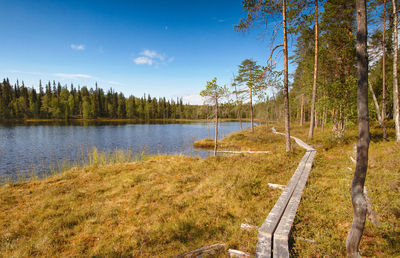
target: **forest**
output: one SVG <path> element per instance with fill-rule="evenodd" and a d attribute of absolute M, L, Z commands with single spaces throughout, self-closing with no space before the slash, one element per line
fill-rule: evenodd
<path fill-rule="evenodd" d="M 4 212 L 7 222 L 2 224 L 5 239 L 19 248 L 19 254 L 46 254 L 48 250 L 66 255 L 151 256 L 161 255 L 172 256 L 214 243 L 225 242 L 226 246 L 259 254 L 258 244 L 272 237 L 241 229 L 244 222 L 257 230 L 262 229 L 266 211 L 282 196 L 287 199 L 280 216 L 270 212 L 280 220 L 289 205 L 300 211 L 291 221 L 296 226 L 288 231 L 295 235 L 290 255 L 304 257 L 335 256 L 360 257 L 364 255 L 374 257 L 398 257 L 400 248 L 399 163 L 400 121 L 398 79 L 398 4 L 396 0 L 290 0 L 242 0 L 244 15 L 232 29 L 244 33 L 258 26 L 264 27 L 271 38 L 263 60 L 245 59 L 239 64 L 228 85 L 221 85 L 216 77 L 204 83 L 205 89 L 198 93 L 207 100 L 201 105 L 184 104 L 182 99 L 153 98 L 149 95 L 125 97 L 123 93 L 97 87 L 63 85 L 55 81 L 42 85 L 41 80 L 37 88 L 4 79 L 0 86 L 0 121 L 36 119 L 215 119 L 214 157 L 162 156 L 146 157 L 136 162 L 116 162 L 109 166 L 99 166 L 106 155 L 95 152 L 89 155 L 90 165 L 72 168 L 64 173 L 29 185 L 17 184 L 0 188 L 0 194 L 10 210 L 24 218 L 18 221 Z M 251 129 L 234 133 L 222 140 L 218 139 L 218 118 L 251 119 Z M 298 179 L 311 171 L 310 179 L 301 179 L 306 187 L 298 191 L 299 199 L 292 202 L 293 192 L 274 192 L 269 183 L 287 190 L 294 171 L 300 171 Z M 42 206 L 27 214 L 17 208 L 18 198 L 24 200 L 25 209 L 32 209 L 34 200 L 44 200 Z M 234 156 L 217 155 L 218 147 L 241 153 Z M 292 133 L 313 145 L 301 151 L 295 143 L 301 142 Z M 34 226 L 26 227 L 25 222 L 34 220 L 30 217 L 42 217 L 42 223 Z M 299 161 L 302 154 L 311 152 L 319 156 Z M 296 164 L 305 167 L 309 160 L 307 173 L 296 169 Z M 269 155 L 244 155 L 255 151 L 263 151 Z M 50 232 L 46 244 L 39 232 Z M 266 123 L 253 128 L 253 119 Z M 93 202 L 95 213 L 87 207 L 88 202 Z M 7 246 L 2 249 L 11 254 L 15 251 Z M 28 246 L 30 238 L 40 244 Z M 267 252 L 275 253 L 275 242 Z M 15 230 L 8 234 L 9 224 Z M 64 241 L 64 236 L 70 237 L 70 242 Z M 91 236 L 86 228 L 94 229 Z M 35 198 L 30 197 L 36 187 Z M 59 187 L 51 193 L 51 187 Z"/>
<path fill-rule="evenodd" d="M 69 90 L 66 85 L 62 86 L 59 82 L 49 82 L 43 87 L 40 81 L 38 93 L 34 87 L 26 87 L 22 81 L 21 86 L 18 81 L 12 86 L 7 78 L 0 85 L 0 121 L 20 119 L 94 119 L 99 118 L 122 119 L 139 119 L 143 120 L 156 119 L 207 119 L 209 112 L 209 106 L 183 104 L 182 97 L 175 100 L 166 100 L 166 98 L 155 98 L 145 94 L 141 97 L 130 96 L 126 97 L 121 93 L 116 92 L 111 89 L 106 92 L 102 89 L 98 87 L 96 82 L 95 88 L 79 87 L 75 87 L 71 84 Z M 236 118 L 234 111 L 232 111 L 232 103 L 224 103 L 220 116 L 226 118 Z M 247 113 L 243 113 L 244 118 Z"/>

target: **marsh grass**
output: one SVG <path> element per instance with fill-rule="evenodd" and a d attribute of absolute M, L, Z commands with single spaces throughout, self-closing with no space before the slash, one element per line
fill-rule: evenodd
<path fill-rule="evenodd" d="M 149 156 L 149 151 L 145 148 L 139 152 L 134 152 L 130 149 L 117 149 L 113 151 L 99 151 L 97 148 L 93 147 L 91 149 L 81 150 L 80 155 L 77 156 L 74 161 L 64 159 L 47 165 L 47 169 L 39 169 L 37 166 L 23 171 L 17 171 L 16 176 L 3 176 L 0 180 L 0 184 L 14 183 L 42 179 L 62 173 L 71 169 L 104 166 L 137 161 Z"/>
<path fill-rule="evenodd" d="M 282 191 L 268 187 L 268 183 L 287 184 L 304 152 L 293 143 L 294 151 L 288 154 L 284 150 L 284 137 L 272 134 L 270 127 L 257 126 L 254 135 L 247 130 L 235 133 L 220 141 L 243 150 L 270 150 L 273 154 L 259 155 L 242 155 L 209 157 L 205 159 L 181 156 L 139 156 L 120 152 L 104 154 L 94 151 L 84 158 L 83 167 L 76 167 L 43 179 L 32 177 L 30 181 L 9 183 L 0 187 L 0 256 L 7 257 L 48 256 L 102 256 L 169 257 L 215 243 L 225 243 L 227 247 L 255 254 L 257 239 L 257 231 L 241 231 L 240 224 L 245 223 L 261 226 Z M 351 225 L 352 215 L 350 188 L 354 167 L 348 156 L 352 154 L 357 131 L 349 129 L 343 138 L 337 140 L 328 128 L 323 132 L 318 128 L 312 141 L 307 141 L 307 126 L 292 128 L 292 134 L 312 144 L 318 151 L 295 221 L 293 230 L 294 242 L 292 254 L 301 257 L 324 256 L 345 256 L 345 237 Z M 379 217 L 380 226 L 376 227 L 367 222 L 361 246 L 362 255 L 388 257 L 399 256 L 400 230 L 400 199 L 398 194 L 400 190 L 400 147 L 393 142 L 393 131 L 389 130 L 390 142 L 380 141 L 380 128 L 372 127 L 372 136 L 368 174 L 366 183 L 373 206 Z M 298 237 L 317 240 L 314 244 L 302 241 Z M 281 131 L 283 127 L 277 123 L 276 128 Z"/>
<path fill-rule="evenodd" d="M 267 187 L 269 182 L 284 184 L 288 181 L 305 151 L 298 149 L 287 155 L 282 148 L 276 147 L 276 155 L 237 155 L 229 157 L 210 157 L 205 159 L 181 156 L 150 156 L 142 155 L 138 158 L 132 158 L 133 154 L 128 152 L 101 153 L 95 150 L 85 157 L 84 167 L 74 166 L 70 169 L 43 179 L 32 179 L 27 182 L 23 180 L 0 187 L 0 256 L 9 257 L 32 256 L 150 256 L 169 257 L 215 243 L 225 243 L 227 247 L 255 253 L 257 238 L 257 231 L 241 231 L 240 226 L 242 222 L 260 226 L 282 191 Z M 265 131 L 260 127 L 248 142 L 258 139 L 257 137 L 273 137 L 272 143 L 279 146 L 282 139 L 273 135 L 264 135 Z"/>
<path fill-rule="evenodd" d="M 346 257 L 345 244 L 347 234 L 351 227 L 353 211 L 350 192 L 355 166 L 349 157 L 353 155 L 353 147 L 357 142 L 357 128 L 347 129 L 346 136 L 337 140 L 331 130 L 322 131 L 318 128 L 314 138 L 311 142 L 317 149 L 317 155 L 306 187 L 303 192 L 303 197 L 295 220 L 293 234 L 294 238 L 293 255 L 301 257 L 310 257 L 323 256 Z M 400 200 L 399 196 L 400 184 L 400 145 L 394 142 L 394 130 L 389 125 L 389 141 L 382 140 L 382 131 L 378 124 L 371 124 L 371 137 L 366 185 L 372 206 L 377 214 L 380 225 L 376 226 L 367 220 L 360 247 L 361 254 L 366 257 L 400 257 Z M 295 128 L 292 132 L 306 139 L 308 126 Z M 298 237 L 313 239 L 317 243 L 309 243 L 298 239 Z"/>

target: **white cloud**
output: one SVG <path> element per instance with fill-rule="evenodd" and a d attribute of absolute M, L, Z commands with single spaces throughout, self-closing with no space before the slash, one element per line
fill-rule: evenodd
<path fill-rule="evenodd" d="M 144 51 L 140 52 L 140 56 L 136 58 L 133 60 L 135 64 L 141 65 L 143 64 L 151 66 L 154 65 L 157 67 L 161 64 L 164 64 L 172 62 L 174 59 L 174 57 L 171 57 L 166 60 L 166 56 L 165 54 L 161 54 L 154 50 L 145 49 Z"/>
<path fill-rule="evenodd" d="M 194 95 L 190 95 L 184 96 L 182 97 L 183 101 L 183 103 L 188 103 L 194 105 L 199 105 L 203 104 L 204 98 L 202 97 L 198 94 L 192 94 Z"/>
<path fill-rule="evenodd" d="M 152 59 L 158 59 L 162 61 L 165 59 L 165 56 L 160 54 L 153 50 L 146 49 L 140 53 L 142 55 L 148 57 Z"/>
<path fill-rule="evenodd" d="M 140 64 L 138 65 L 145 64 L 151 66 L 153 64 L 153 60 L 151 58 L 140 56 L 142 57 L 138 57 L 134 59 L 135 64 Z"/>
<path fill-rule="evenodd" d="M 85 45 L 81 44 L 77 45 L 75 44 L 71 44 L 70 47 L 75 50 L 81 51 L 85 50 Z"/>
<path fill-rule="evenodd" d="M 94 79 L 96 78 L 90 75 L 84 74 L 72 74 L 60 73 L 57 73 L 53 74 L 53 75 L 58 77 L 71 79 L 75 78 L 82 79 Z"/>

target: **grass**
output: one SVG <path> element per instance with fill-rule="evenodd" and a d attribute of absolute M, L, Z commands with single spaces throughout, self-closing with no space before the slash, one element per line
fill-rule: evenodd
<path fill-rule="evenodd" d="M 110 165 L 95 158 L 85 167 L 72 169 L 41 180 L 32 178 L 29 182 L 10 183 L 0 187 L 0 257 L 39 256 L 152 256 L 169 257 L 215 243 L 225 243 L 227 247 L 255 254 L 257 231 L 242 231 L 239 224 L 246 223 L 260 226 L 282 191 L 268 187 L 267 183 L 287 184 L 304 152 L 293 143 L 294 151 L 288 155 L 284 151 L 284 137 L 272 134 L 269 127 L 257 126 L 254 135 L 247 130 L 235 133 L 220 142 L 231 148 L 246 150 L 270 150 L 272 154 L 201 158 L 180 156 L 160 156 L 148 157 L 132 162 L 116 162 Z M 292 255 L 301 257 L 345 255 L 345 239 L 352 220 L 350 189 L 354 168 L 349 158 L 353 151 L 353 145 L 357 140 L 357 130 L 349 130 L 343 139 L 335 139 L 329 130 L 322 131 L 318 127 L 313 141 L 307 141 L 307 126 L 299 127 L 294 126 L 291 133 L 312 145 L 318 150 L 296 217 L 293 230 L 294 241 Z M 381 223 L 378 227 L 367 221 L 360 249 L 364 256 L 392 257 L 400 255 L 400 194 L 400 145 L 394 143 L 393 130 L 389 130 L 390 142 L 380 141 L 380 128 L 372 126 L 371 137 L 370 160 L 366 184 L 371 201 Z M 299 237 L 313 239 L 316 243 L 303 242 Z M 278 131 L 283 131 L 282 125 L 275 125 Z"/>
<path fill-rule="evenodd" d="M 295 256 L 304 257 L 326 256 L 345 257 L 345 241 L 351 226 L 353 214 L 350 191 L 355 167 L 349 157 L 353 155 L 353 145 L 357 143 L 357 129 L 349 129 L 343 139 L 335 139 L 329 130 L 322 132 L 318 128 L 316 136 L 311 142 L 317 149 L 317 155 L 297 213 L 293 229 L 294 243 L 292 252 Z M 367 173 L 366 184 L 371 203 L 378 217 L 380 224 L 376 226 L 367 220 L 360 246 L 360 253 L 366 257 L 400 257 L 400 200 L 399 196 L 400 184 L 400 144 L 394 143 L 394 129 L 389 131 L 389 141 L 383 141 L 381 130 L 378 125 L 371 125 L 371 140 L 369 154 L 369 164 Z M 292 132 L 306 140 L 307 129 L 297 128 Z M 299 239 L 299 237 L 316 240 L 316 243 L 310 243 Z"/>
<path fill-rule="evenodd" d="M 254 253 L 256 247 L 257 231 L 243 231 L 239 228 L 242 222 L 260 226 L 280 195 L 280 191 L 268 187 L 268 182 L 283 184 L 288 181 L 304 151 L 297 148 L 292 154 L 286 154 L 282 149 L 274 155 L 239 155 L 228 157 L 212 157 L 204 159 L 181 156 L 163 156 L 147 157 L 140 161 L 103 166 L 94 165 L 83 168 L 76 168 L 44 179 L 13 183 L 0 187 L 0 254 L 5 257 L 38 256 L 156 256 L 169 257 L 214 243 L 225 243 L 227 247 Z M 255 134 L 268 138 L 260 127 Z M 282 139 L 271 135 L 278 145 Z"/>

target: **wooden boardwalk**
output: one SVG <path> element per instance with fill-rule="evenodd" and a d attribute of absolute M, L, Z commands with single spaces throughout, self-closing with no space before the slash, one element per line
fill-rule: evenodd
<path fill-rule="evenodd" d="M 289 239 L 293 222 L 301 199 L 302 193 L 308 178 L 316 152 L 316 150 L 301 140 L 295 137 L 290 137 L 295 140 L 297 144 L 306 149 L 306 152 L 289 182 L 286 186 L 278 200 L 268 215 L 262 226 L 259 228 L 257 248 L 256 253 L 256 257 L 289 257 Z M 272 131 L 277 134 L 286 135 L 277 131 L 273 127 Z"/>

